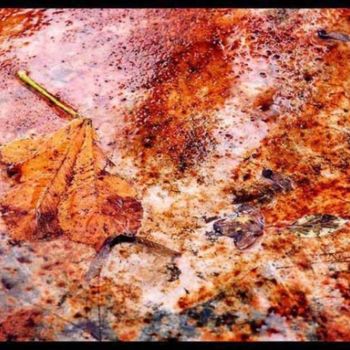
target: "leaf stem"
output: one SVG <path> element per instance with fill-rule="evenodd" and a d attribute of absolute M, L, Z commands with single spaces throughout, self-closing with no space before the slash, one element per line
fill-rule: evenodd
<path fill-rule="evenodd" d="M 77 118 L 81 117 L 81 115 L 71 107 L 64 103 L 50 93 L 42 86 L 38 83 L 33 80 L 25 71 L 21 70 L 20 69 L 17 73 L 18 76 L 21 80 L 32 88 L 43 96 L 44 96 L 54 104 L 61 109 L 67 113 L 73 117 L 71 118 Z"/>

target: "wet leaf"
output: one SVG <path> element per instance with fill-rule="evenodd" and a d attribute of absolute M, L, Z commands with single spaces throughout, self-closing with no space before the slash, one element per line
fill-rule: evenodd
<path fill-rule="evenodd" d="M 218 220 L 213 224 L 213 228 L 215 233 L 229 237 L 233 239 L 236 247 L 241 250 L 247 249 L 255 243 L 259 237 L 263 235 L 264 229 L 264 220 L 262 216 L 258 210 L 248 205 L 243 205 L 238 208 L 237 212 L 236 212 L 229 216 Z"/>
<path fill-rule="evenodd" d="M 66 126 L 50 136 L 36 139 L 17 140 L 3 146 L 0 150 L 1 162 L 7 166 L 9 176 L 14 178 L 13 184 L 11 188 L 0 201 L 0 207 L 3 218 L 9 229 L 10 235 L 17 240 L 33 240 L 50 239 L 64 234 L 71 240 L 87 244 L 99 249 L 107 238 L 126 232 L 133 234 L 139 228 L 142 216 L 142 207 L 135 197 L 136 193 L 126 181 L 105 171 L 109 161 L 98 146 L 95 133 L 89 119 L 77 118 L 72 121 Z"/>
<path fill-rule="evenodd" d="M 335 232 L 343 227 L 349 221 L 342 218 L 327 214 L 315 214 L 305 216 L 299 219 L 289 227 L 291 231 L 302 237 L 321 237 L 326 236 Z"/>

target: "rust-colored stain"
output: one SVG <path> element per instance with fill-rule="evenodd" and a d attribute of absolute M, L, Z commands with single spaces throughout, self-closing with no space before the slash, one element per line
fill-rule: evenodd
<path fill-rule="evenodd" d="M 278 225 L 311 213 L 328 213 L 348 217 L 349 209 L 347 198 L 349 194 L 348 178 L 349 174 L 349 141 L 348 128 L 349 102 L 345 94 L 348 84 L 343 75 L 349 74 L 349 66 L 342 63 L 337 65 L 333 62 L 346 62 L 349 57 L 349 53 L 342 44 L 329 44 L 327 55 L 323 58 L 327 67 L 327 80 L 319 80 L 315 77 L 317 90 L 296 120 L 288 117 L 281 120 L 271 133 L 253 153 L 234 171 L 233 200 L 237 203 L 241 201 L 246 202 L 254 201 L 261 204 L 267 224 Z M 338 87 L 335 92 L 331 92 L 334 86 Z M 339 112 L 334 112 L 334 107 L 339 108 Z"/>
<path fill-rule="evenodd" d="M 167 59 L 162 64 L 157 75 L 150 84 L 152 88 L 150 95 L 131 118 L 131 126 L 127 132 L 127 138 L 132 142 L 136 157 L 140 157 L 142 163 L 149 159 L 154 160 L 158 157 L 163 157 L 173 163 L 176 171 L 182 173 L 196 163 L 201 161 L 213 142 L 211 134 L 215 120 L 210 115 L 211 111 L 221 106 L 230 93 L 231 80 L 229 60 L 225 56 L 220 38 L 207 39 L 191 44 L 182 51 Z"/>
<path fill-rule="evenodd" d="M 349 227 L 350 105 L 348 93 L 350 86 L 350 11 L 346 9 L 81 9 L 41 10 L 1 9 L 0 14 L 0 135 L 2 168 L 0 172 L 1 207 L 0 236 L 0 337 L 1 341 L 36 340 L 203 340 L 216 341 L 309 340 L 344 341 L 350 339 L 349 270 Z M 21 84 L 15 75 L 19 69 L 26 69 L 35 80 L 90 119 L 89 126 L 80 120 L 70 122 L 50 104 Z M 164 254 L 148 245 L 135 245 L 130 238 L 112 244 L 108 239 L 126 230 L 131 230 L 141 240 L 158 243 L 182 254 Z M 50 200 L 42 201 L 43 190 L 50 195 Z M 93 214 L 95 201 L 98 205 L 98 220 Z M 38 201 L 43 215 L 37 218 Z M 76 133 L 68 132 L 74 123 Z"/>
<path fill-rule="evenodd" d="M 45 20 L 44 10 L 27 10 L 27 11 L 19 9 L 4 9 L 4 8 L 0 10 L 0 28 L 3 41 L 7 39 L 12 39 L 21 36 L 29 36 L 35 31 L 40 29 L 43 25 L 48 24 Z"/>
<path fill-rule="evenodd" d="M 36 337 L 37 332 L 36 327 L 39 326 L 42 320 L 42 316 L 40 311 L 34 309 L 32 310 L 23 310 L 15 313 L 7 317 L 5 321 L 1 323 L 0 328 L 0 341 L 29 341 Z"/>

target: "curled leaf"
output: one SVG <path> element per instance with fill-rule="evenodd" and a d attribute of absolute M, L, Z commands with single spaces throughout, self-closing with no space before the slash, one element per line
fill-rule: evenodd
<path fill-rule="evenodd" d="M 349 221 L 342 218 L 327 214 L 316 214 L 305 216 L 299 219 L 288 227 L 291 231 L 302 237 L 321 237 L 326 236 L 335 232 L 342 228 Z"/>

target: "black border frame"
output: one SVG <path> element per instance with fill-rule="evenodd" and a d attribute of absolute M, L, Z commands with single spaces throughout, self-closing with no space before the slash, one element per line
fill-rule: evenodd
<path fill-rule="evenodd" d="M 217 350 L 224 349 L 236 350 L 247 349 L 252 349 L 256 350 L 265 349 L 271 350 L 276 349 L 286 350 L 295 349 L 312 349 L 323 350 L 328 349 L 333 350 L 348 350 L 350 347 L 350 342 L 281 342 L 276 341 L 272 342 L 193 342 L 16 342 L 0 343 L 0 349 L 13 349 L 17 348 L 26 349 L 41 349 L 46 348 L 64 350 L 81 348 L 88 349 L 163 349 L 190 349 L 192 350 L 199 349 L 203 350 L 208 349 L 213 349 Z"/>

